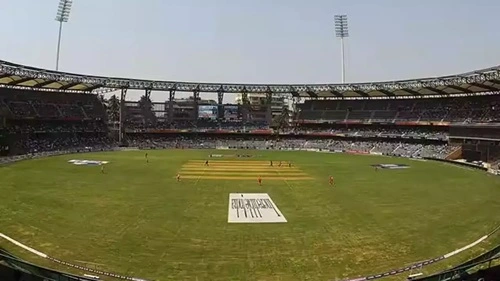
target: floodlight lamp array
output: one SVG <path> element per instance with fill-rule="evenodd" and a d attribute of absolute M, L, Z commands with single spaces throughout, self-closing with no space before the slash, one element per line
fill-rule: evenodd
<path fill-rule="evenodd" d="M 73 2 L 72 0 L 60 0 L 55 20 L 59 22 L 68 22 L 71 9 Z"/>
<path fill-rule="evenodd" d="M 335 28 L 335 32 L 337 37 L 342 38 L 349 37 L 347 15 L 336 15 L 334 16 Z"/>

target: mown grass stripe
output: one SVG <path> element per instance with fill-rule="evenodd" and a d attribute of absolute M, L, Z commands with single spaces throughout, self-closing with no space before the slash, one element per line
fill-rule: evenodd
<path fill-rule="evenodd" d="M 273 166 L 261 164 L 256 164 L 250 163 L 244 164 L 220 163 L 212 163 L 208 165 L 208 166 L 201 163 L 197 164 L 197 163 L 188 163 L 183 165 L 184 166 L 201 166 L 205 167 L 224 166 L 243 166 L 241 167 L 249 166 L 268 167 L 272 168 L 275 167 L 279 167 L 277 166 Z M 281 166 L 284 167 L 286 166 Z M 288 167 L 287 165 L 286 167 Z"/>
<path fill-rule="evenodd" d="M 208 160 L 210 164 L 211 163 L 253 163 L 266 164 L 270 164 L 270 161 L 265 161 L 241 160 L 236 161 L 218 160 Z M 188 163 L 200 163 L 204 164 L 207 160 L 189 160 Z M 273 164 L 275 164 L 279 163 L 279 161 L 273 161 Z M 285 163 L 285 161 L 281 161 L 284 163 Z"/>
<path fill-rule="evenodd" d="M 217 171 L 213 171 L 193 170 L 180 170 L 179 172 L 182 174 L 199 174 L 203 173 L 210 174 L 232 174 L 236 175 L 244 173 L 259 174 L 265 173 L 290 176 L 297 175 L 308 175 L 307 173 L 301 172 L 285 173 L 281 173 L 274 171 L 264 171 L 256 170 L 258 171 L 253 170 L 237 171 L 222 171 L 224 170 Z"/>
<path fill-rule="evenodd" d="M 237 168 L 241 169 L 250 168 L 271 169 L 276 170 L 286 170 L 291 169 L 296 170 L 300 170 L 299 168 L 295 167 L 273 167 L 267 166 L 247 165 L 212 165 L 208 166 L 198 165 L 184 165 L 181 167 L 192 168 L 208 168 L 206 169 L 215 168 Z"/>
<path fill-rule="evenodd" d="M 257 180 L 257 177 L 243 176 L 211 176 L 207 175 L 203 176 L 188 176 L 190 175 L 181 177 L 181 179 L 200 179 L 221 180 Z M 263 181 L 268 180 L 282 180 L 286 179 L 288 181 L 311 180 L 313 180 L 313 178 L 309 177 L 284 177 L 268 176 L 264 176 L 262 177 Z"/>
<path fill-rule="evenodd" d="M 182 167 L 181 170 L 190 171 L 208 171 L 206 172 L 213 171 L 265 171 L 274 171 L 278 172 L 278 170 L 273 169 L 261 168 L 249 168 L 251 167 L 245 168 L 224 167 L 211 168 L 207 168 L 205 169 L 198 167 Z M 302 172 L 302 170 L 298 169 L 291 169 L 289 170 L 279 170 L 280 174 L 281 172 L 286 173 L 293 173 Z"/>
<path fill-rule="evenodd" d="M 240 164 L 222 163 L 218 163 L 216 164 L 212 163 L 207 166 L 203 164 L 195 164 L 189 163 L 182 166 L 204 167 L 218 167 L 222 166 L 224 167 L 228 166 L 233 167 L 245 167 L 249 166 L 256 167 L 266 167 L 273 168 L 274 166 L 267 165 L 261 164 Z"/>
<path fill-rule="evenodd" d="M 224 172 L 220 171 L 214 172 L 210 172 L 204 171 L 206 172 L 200 171 L 181 171 L 180 174 L 183 175 L 226 175 L 230 176 L 245 175 L 252 175 L 256 176 L 261 175 L 280 175 L 280 173 L 272 172 L 259 172 L 253 171 L 247 172 L 249 171 L 237 172 L 235 171 L 231 173 L 232 172 Z M 308 174 L 304 173 L 296 173 L 292 174 L 288 174 L 291 176 L 308 176 Z M 284 176 L 289 176 L 287 175 L 281 174 Z"/>

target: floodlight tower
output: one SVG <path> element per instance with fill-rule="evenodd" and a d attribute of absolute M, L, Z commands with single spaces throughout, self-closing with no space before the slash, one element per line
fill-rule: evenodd
<path fill-rule="evenodd" d="M 58 41 L 57 45 L 56 62 L 56 72 L 59 68 L 59 64 L 60 48 L 62 31 L 63 23 L 68 22 L 69 18 L 69 16 L 73 0 L 60 0 L 55 20 L 59 22 L 59 26 Z"/>
<path fill-rule="evenodd" d="M 345 64 L 344 43 L 344 38 L 345 38 L 349 37 L 348 28 L 348 24 L 347 15 L 335 15 L 334 17 L 335 25 L 335 29 L 336 37 L 340 38 L 341 46 L 341 54 L 342 78 L 341 82 L 345 84 Z"/>

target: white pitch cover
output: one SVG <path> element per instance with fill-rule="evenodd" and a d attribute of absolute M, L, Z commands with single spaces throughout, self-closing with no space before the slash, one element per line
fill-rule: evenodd
<path fill-rule="evenodd" d="M 272 200 L 267 193 L 230 193 L 229 196 L 228 219 L 228 223 L 285 223 L 287 221 L 276 205 Z"/>

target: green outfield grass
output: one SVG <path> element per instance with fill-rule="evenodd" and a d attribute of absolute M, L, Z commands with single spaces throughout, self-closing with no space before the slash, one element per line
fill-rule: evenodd
<path fill-rule="evenodd" d="M 196 160 L 205 160 L 210 153 L 236 154 L 232 151 L 183 150 L 148 151 L 149 163 L 145 162 L 144 151 L 115 152 L 71 155 L 25 161 L 0 167 L 0 232 L 56 258 L 84 265 L 97 264 L 98 269 L 153 280 L 328 280 L 381 272 L 452 251 L 476 240 L 500 223 L 500 179 L 484 173 L 444 164 L 378 156 L 363 156 L 301 152 L 243 151 L 256 157 L 241 161 L 291 161 L 303 179 L 286 180 L 292 173 L 274 169 L 263 176 L 263 186 L 257 184 L 258 171 L 247 180 L 195 178 Z M 227 224 L 228 195 L 233 192 L 268 193 L 289 222 L 281 224 Z M 70 270 L 38 258 L 0 239 L 0 246 L 27 260 L 49 267 Z M 496 236 L 449 261 L 439 264 L 441 268 L 474 256 L 500 240 Z M 71 159 L 101 160 L 110 161 L 103 174 L 98 166 L 76 166 L 66 162 Z M 371 164 L 410 164 L 410 169 L 375 171 Z M 328 184 L 328 175 L 336 177 L 334 188 Z M 183 178 L 182 169 L 189 171 L 192 179 Z M 181 182 L 175 180 L 176 173 L 181 173 Z M 219 169 L 213 176 L 221 175 L 224 169 Z"/>

